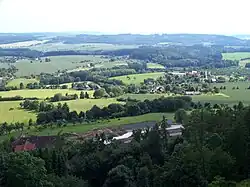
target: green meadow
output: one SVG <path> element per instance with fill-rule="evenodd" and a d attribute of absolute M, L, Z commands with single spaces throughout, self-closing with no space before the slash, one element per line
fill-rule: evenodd
<path fill-rule="evenodd" d="M 120 80 L 126 84 L 139 84 L 144 82 L 144 80 L 149 78 L 156 79 L 164 76 L 165 73 L 163 72 L 157 72 L 155 73 L 151 73 L 137 74 L 133 74 L 125 76 L 121 76 L 113 77 L 110 79 L 115 79 Z"/>

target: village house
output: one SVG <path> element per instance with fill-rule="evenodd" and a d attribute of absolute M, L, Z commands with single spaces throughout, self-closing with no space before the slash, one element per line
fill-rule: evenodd
<path fill-rule="evenodd" d="M 201 92 L 197 91 L 187 91 L 186 90 L 185 95 L 201 95 Z"/>
<path fill-rule="evenodd" d="M 28 137 L 22 137 L 18 139 L 13 142 L 12 143 L 12 148 L 14 152 L 23 151 L 31 151 L 37 149 L 52 147 L 56 144 L 56 142 L 60 141 L 60 138 L 57 136 L 32 136 Z"/>

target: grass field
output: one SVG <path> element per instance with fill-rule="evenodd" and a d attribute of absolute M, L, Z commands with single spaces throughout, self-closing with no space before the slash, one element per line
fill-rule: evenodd
<path fill-rule="evenodd" d="M 33 45 L 42 44 L 48 41 L 46 40 L 41 41 L 37 40 L 35 40 L 31 41 L 19 42 L 7 44 L 0 44 L 0 48 L 16 48 L 25 47 L 29 47 Z"/>
<path fill-rule="evenodd" d="M 45 43 L 47 44 L 43 44 L 29 47 L 31 49 L 32 49 L 45 52 L 50 51 L 69 50 L 84 50 L 88 51 L 105 50 L 112 50 L 125 49 L 136 48 L 139 46 L 133 45 L 117 45 L 101 43 L 97 43 L 73 44 L 53 43 Z"/>
<path fill-rule="evenodd" d="M 138 84 L 143 83 L 145 79 L 151 78 L 156 79 L 160 77 L 164 76 L 165 73 L 163 72 L 157 72 L 155 73 L 136 74 L 132 74 L 127 76 L 121 76 L 113 77 L 110 79 L 115 79 L 123 81 L 126 84 Z"/>
<path fill-rule="evenodd" d="M 19 88 L 20 87 L 20 83 L 23 83 L 25 88 L 27 84 L 31 83 L 40 82 L 38 80 L 34 79 L 30 79 L 20 78 L 16 78 L 18 79 L 14 79 L 12 80 L 7 83 L 7 87 L 15 87 L 15 86 Z"/>
<path fill-rule="evenodd" d="M 45 62 L 44 58 L 43 60 L 42 58 L 42 62 L 38 61 L 32 61 L 32 63 L 28 60 L 21 60 L 17 62 L 14 64 L 18 70 L 19 71 L 15 74 L 18 76 L 27 76 L 33 74 L 33 75 L 37 75 L 43 72 L 48 73 L 53 73 L 59 71 L 65 70 L 69 70 L 77 68 L 90 63 L 96 63 L 108 61 L 108 59 L 104 59 L 99 56 L 83 55 L 74 55 L 70 56 L 58 56 L 48 57 L 52 60 L 49 62 Z M 0 68 L 4 67 L 6 68 L 7 63 L 0 63 Z M 86 62 L 80 63 L 80 62 L 85 60 L 90 60 L 90 62 Z"/>
<path fill-rule="evenodd" d="M 236 52 L 234 53 L 222 53 L 223 57 L 223 59 L 230 60 L 239 60 L 239 66 L 244 68 L 247 62 L 248 64 L 250 61 L 250 60 L 240 60 L 246 58 L 250 58 L 250 52 Z"/>
<path fill-rule="evenodd" d="M 29 119 L 37 120 L 36 119 L 36 115 L 35 113 L 23 110 L 20 109 L 20 101 L 8 101 L 4 102 L 0 102 L 0 123 L 6 122 L 10 123 L 11 122 L 23 122 L 27 123 Z M 13 108 L 13 110 L 10 110 L 10 108 Z"/>
<path fill-rule="evenodd" d="M 51 97 L 55 95 L 57 93 L 62 93 L 64 96 L 66 93 L 71 94 L 75 94 L 75 93 L 79 95 L 81 91 L 74 90 L 68 89 L 36 89 L 32 90 L 16 90 L 0 92 L 0 96 L 5 97 L 11 97 L 19 95 L 19 96 L 26 97 L 36 97 L 40 99 L 45 99 L 47 97 Z M 93 91 L 88 91 L 89 95 L 91 96 L 93 95 Z"/>
<path fill-rule="evenodd" d="M 223 57 L 223 59 L 230 60 L 240 60 L 244 58 L 250 58 L 250 52 L 236 52 L 234 53 L 222 53 Z"/>
<path fill-rule="evenodd" d="M 110 99 L 87 99 L 75 100 L 67 101 L 66 102 L 69 106 L 70 110 L 76 110 L 77 112 L 84 111 L 91 109 L 94 105 L 96 105 L 101 108 L 102 108 L 109 105 L 109 104 L 116 103 L 122 103 L 115 100 L 117 99 L 113 98 L 108 98 Z M 65 101 L 63 102 L 64 104 L 65 102 Z"/>
<path fill-rule="evenodd" d="M 165 67 L 163 65 L 155 63 L 147 63 L 147 68 L 152 69 L 165 69 Z"/>

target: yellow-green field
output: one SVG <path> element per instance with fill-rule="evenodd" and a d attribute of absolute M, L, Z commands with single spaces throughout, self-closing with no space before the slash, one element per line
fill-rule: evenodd
<path fill-rule="evenodd" d="M 62 43 L 58 42 L 60 43 L 49 43 L 38 45 L 32 46 L 28 48 L 41 51 L 47 52 L 45 51 L 49 51 L 72 50 L 85 50 L 89 51 L 102 50 L 111 50 L 126 49 L 135 48 L 139 46 L 133 45 L 116 45 L 112 44 L 98 43 L 72 44 L 66 44 Z"/>
<path fill-rule="evenodd" d="M 34 60 L 33 60 L 31 64 L 31 60 L 21 60 L 19 61 L 14 64 L 18 71 L 16 74 L 18 77 L 22 76 L 37 75 L 43 72 L 46 73 L 53 73 L 58 71 L 69 70 L 77 68 L 90 63 L 98 63 L 103 61 L 107 61 L 109 59 L 104 59 L 99 56 L 83 55 L 73 55 L 71 56 L 56 56 L 48 57 L 52 60 L 49 62 L 45 62 L 45 58 L 42 58 L 42 62 Z M 0 67 L 6 67 L 6 63 L 2 63 L 1 62 Z M 89 62 L 84 62 L 85 60 L 89 60 Z"/>
<path fill-rule="evenodd" d="M 165 69 L 165 67 L 163 65 L 155 63 L 147 63 L 147 68 L 152 69 Z"/>
<path fill-rule="evenodd" d="M 32 83 L 39 82 L 38 80 L 34 79 L 16 78 L 18 79 L 14 79 L 10 81 L 7 83 L 7 87 L 18 87 L 18 88 L 20 87 L 20 83 L 23 83 L 25 88 L 27 85 L 27 84 Z"/>
<path fill-rule="evenodd" d="M 5 122 L 9 122 L 7 123 L 14 122 L 23 122 L 27 123 L 29 119 L 37 120 L 36 119 L 36 114 L 32 112 L 27 111 L 20 109 L 20 105 L 19 105 L 21 101 L 7 101 L 5 102 L 0 102 L 0 123 Z"/>
<path fill-rule="evenodd" d="M 70 110 L 74 110 L 78 112 L 82 111 L 86 111 L 90 109 L 95 105 L 96 105 L 101 108 L 102 108 L 109 105 L 109 104 L 116 103 L 121 103 L 116 100 L 116 98 L 110 98 L 108 99 L 82 99 L 67 101 L 66 102 L 69 106 Z M 65 103 L 64 101 L 63 103 Z"/>
<path fill-rule="evenodd" d="M 242 60 L 240 59 L 250 58 L 250 52 L 237 52 L 233 53 L 222 53 L 223 57 L 223 59 L 230 60 L 239 60 L 239 66 L 241 67 L 245 67 L 246 63 L 250 63 L 250 60 Z"/>
<path fill-rule="evenodd" d="M 13 97 L 18 95 L 23 97 L 26 98 L 36 97 L 40 99 L 45 99 L 45 98 L 54 96 L 57 93 L 61 93 L 63 95 L 67 94 L 65 93 L 71 94 L 75 94 L 75 92 L 79 96 L 81 91 L 74 90 L 68 89 L 36 89 L 32 90 L 16 90 L 0 92 L 0 96 L 5 97 Z M 93 95 L 93 91 L 88 91 L 89 95 L 91 96 Z"/>
<path fill-rule="evenodd" d="M 113 77 L 110 79 L 115 79 L 123 81 L 126 84 L 138 84 L 143 83 L 145 79 L 151 78 L 156 79 L 160 77 L 163 77 L 165 73 L 163 72 L 157 72 L 155 73 L 136 74 L 133 74 L 125 76 L 121 76 Z"/>
<path fill-rule="evenodd" d="M 230 60 L 240 60 L 246 58 L 250 58 L 250 52 L 236 52 L 232 53 L 222 53 L 223 59 Z"/>

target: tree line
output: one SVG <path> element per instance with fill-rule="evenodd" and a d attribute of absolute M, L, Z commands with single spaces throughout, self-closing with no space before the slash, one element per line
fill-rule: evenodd
<path fill-rule="evenodd" d="M 58 103 L 57 107 L 55 107 L 48 111 L 41 111 L 37 116 L 37 123 L 40 124 L 55 122 L 60 121 L 78 122 L 83 121 L 90 121 L 100 119 L 116 118 L 130 116 L 135 116 L 144 114 L 148 113 L 165 112 L 173 112 L 181 108 L 188 108 L 191 103 L 191 97 L 184 96 L 180 97 L 176 97 L 162 98 L 156 99 L 152 101 L 147 100 L 139 102 L 132 103 L 128 102 L 128 103 L 124 105 L 120 104 L 110 104 L 109 106 L 102 108 L 102 109 L 95 105 L 89 110 L 85 112 L 81 111 L 79 114 L 75 111 L 70 111 L 69 107 L 68 107 L 67 103 L 62 104 Z"/>

